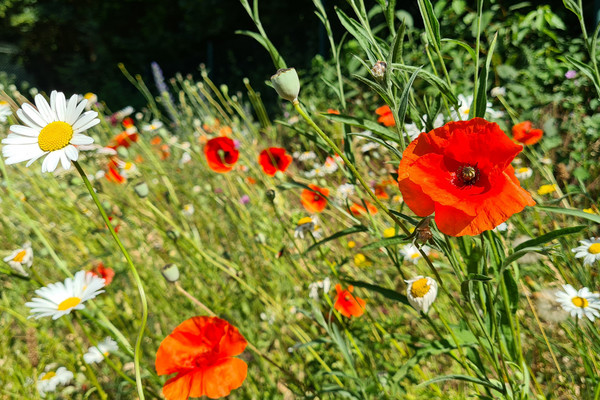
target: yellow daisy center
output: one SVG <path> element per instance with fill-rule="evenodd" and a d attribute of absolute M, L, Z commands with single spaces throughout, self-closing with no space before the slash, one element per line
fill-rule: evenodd
<path fill-rule="evenodd" d="M 592 254 L 596 254 L 600 253 L 600 243 L 594 243 L 588 247 L 588 252 Z"/>
<path fill-rule="evenodd" d="M 104 351 L 106 352 L 102 353 L 104 357 L 106 357 L 110 354 L 109 353 L 108 351 Z"/>
<path fill-rule="evenodd" d="M 518 173 L 524 173 L 528 172 L 529 168 L 525 167 L 520 168 L 518 169 Z"/>
<path fill-rule="evenodd" d="M 411 259 L 415 259 L 420 257 L 420 253 L 413 253 L 410 257 Z"/>
<path fill-rule="evenodd" d="M 44 151 L 54 151 L 59 150 L 67 146 L 73 136 L 73 129 L 71 125 L 62 121 L 56 121 L 50 123 L 43 128 L 39 134 L 38 141 L 40 148 Z"/>
<path fill-rule="evenodd" d="M 575 306 L 580 308 L 584 308 L 588 307 L 588 303 L 587 299 L 580 297 L 574 297 L 572 300 L 572 302 Z"/>
<path fill-rule="evenodd" d="M 93 97 L 94 99 L 95 94 L 90 92 L 89 92 L 87 93 L 83 96 L 83 97 L 88 100 L 92 99 Z"/>
<path fill-rule="evenodd" d="M 297 225 L 301 225 L 306 224 L 312 222 L 312 218 L 310 217 L 304 217 L 298 221 Z"/>
<path fill-rule="evenodd" d="M 26 254 L 26 252 L 27 251 L 23 250 L 16 254 L 12 261 L 19 262 L 19 263 L 23 262 L 23 260 Z"/>
<path fill-rule="evenodd" d="M 77 297 L 70 297 L 63 301 L 58 305 L 58 310 L 60 311 L 64 311 L 69 309 L 75 307 L 81 303 L 81 299 Z"/>
<path fill-rule="evenodd" d="M 8 102 L 1 100 L 0 101 L 0 106 L 3 106 L 8 104 Z"/>
<path fill-rule="evenodd" d="M 391 227 L 384 230 L 383 235 L 385 238 L 389 238 L 394 236 L 395 234 L 395 228 L 393 227 Z"/>
<path fill-rule="evenodd" d="M 429 291 L 430 290 L 430 286 L 428 283 L 426 278 L 422 278 L 412 283 L 411 294 L 414 298 L 421 298 L 425 296 Z"/>
<path fill-rule="evenodd" d="M 45 373 L 41 380 L 49 380 L 57 375 L 56 374 L 54 371 L 50 371 L 50 372 Z"/>

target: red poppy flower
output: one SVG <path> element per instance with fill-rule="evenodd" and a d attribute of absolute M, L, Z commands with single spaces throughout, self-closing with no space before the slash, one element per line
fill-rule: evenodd
<path fill-rule="evenodd" d="M 105 285 L 108 286 L 112 281 L 115 274 L 114 270 L 111 268 L 107 267 L 106 268 L 102 262 L 98 262 L 96 265 L 90 272 L 94 275 L 104 279 L 105 281 Z"/>
<path fill-rule="evenodd" d="M 209 167 L 214 171 L 220 173 L 224 173 L 232 170 L 239 157 L 239 153 L 235 146 L 235 144 L 233 140 L 227 137 L 217 137 L 210 140 L 205 144 L 204 151 Z"/>
<path fill-rule="evenodd" d="M 243 361 L 233 357 L 244 352 L 247 342 L 237 329 L 226 321 L 216 317 L 199 316 L 188 319 L 174 329 L 172 333 L 165 338 L 160 345 L 156 355 L 155 367 L 158 375 L 178 374 L 174 377 L 169 379 L 165 384 L 162 391 L 167 400 L 186 400 L 190 397 L 200 397 L 205 396 L 214 399 L 229 395 L 232 390 L 240 387 L 247 376 L 247 364 Z"/>
<path fill-rule="evenodd" d="M 524 121 L 513 126 L 512 130 L 513 138 L 519 142 L 525 145 L 532 145 L 536 143 L 541 139 L 543 135 L 543 131 L 540 129 L 532 129 L 532 125 L 531 121 Z"/>
<path fill-rule="evenodd" d="M 120 147 L 124 147 L 126 148 L 130 147 L 132 143 L 137 142 L 138 138 L 137 132 L 130 133 L 126 131 L 124 131 L 112 138 L 108 146 L 106 146 L 115 150 Z"/>
<path fill-rule="evenodd" d="M 301 195 L 301 202 L 304 207 L 308 212 L 319 213 L 323 211 L 327 204 L 327 197 L 329 194 L 329 189 L 319 187 L 311 183 L 308 187 L 313 190 L 304 189 Z"/>
<path fill-rule="evenodd" d="M 475 235 L 494 228 L 525 207 L 535 205 L 531 195 L 521 187 L 510 163 L 523 148 L 510 140 L 497 125 L 480 118 L 475 118 L 468 121 L 450 122 L 443 126 L 421 135 L 406 148 L 399 166 L 398 175 L 399 186 L 406 204 L 417 215 L 423 217 L 435 212 L 435 221 L 441 232 L 452 236 Z"/>
<path fill-rule="evenodd" d="M 374 193 L 378 199 L 389 199 L 389 196 L 385 189 L 385 185 L 383 182 L 382 184 L 376 185 L 374 189 Z"/>
<path fill-rule="evenodd" d="M 106 179 L 110 181 L 115 183 L 122 184 L 126 182 L 126 178 L 120 174 L 118 170 L 115 168 L 111 166 L 108 170 L 105 175 Z"/>
<path fill-rule="evenodd" d="M 378 122 L 383 124 L 387 127 L 395 126 L 395 122 L 393 114 L 389 106 L 385 105 L 376 109 L 375 114 L 379 115 Z"/>
<path fill-rule="evenodd" d="M 348 318 L 352 316 L 359 317 L 363 314 L 365 310 L 365 306 L 366 302 L 362 299 L 357 297 L 352 294 L 354 288 L 351 284 L 347 290 L 342 290 L 342 286 L 340 284 L 336 284 L 335 288 L 337 295 L 335 300 L 334 307 L 337 310 L 343 315 Z"/>
<path fill-rule="evenodd" d="M 291 163 L 293 159 L 290 155 L 286 154 L 285 149 L 276 147 L 272 147 L 262 151 L 259 156 L 259 162 L 265 174 L 269 176 L 274 176 L 277 171 L 285 172 L 288 167 Z"/>
<path fill-rule="evenodd" d="M 367 208 L 365 208 L 362 204 L 356 203 L 353 204 L 350 208 L 350 212 L 355 216 L 367 215 L 366 214 L 368 209 L 368 213 L 372 215 L 376 214 L 378 212 L 377 208 L 367 201 L 365 201 Z"/>
<path fill-rule="evenodd" d="M 129 128 L 134 126 L 134 122 L 132 118 L 131 117 L 127 117 L 123 119 L 122 123 L 125 128 Z"/>

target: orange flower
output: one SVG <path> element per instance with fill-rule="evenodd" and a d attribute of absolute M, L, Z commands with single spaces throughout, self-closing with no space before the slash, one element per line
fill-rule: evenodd
<path fill-rule="evenodd" d="M 309 212 L 318 213 L 322 212 L 325 208 L 327 204 L 327 197 L 329 194 L 329 189 L 319 187 L 313 184 L 308 185 L 308 187 L 313 190 L 304 189 L 301 195 L 301 202 L 305 209 Z"/>
<path fill-rule="evenodd" d="M 254 185 L 252 184 L 256 184 L 256 180 L 255 179 L 251 177 L 248 177 L 246 178 L 248 183 Z"/>
<path fill-rule="evenodd" d="M 106 179 L 110 181 L 115 183 L 122 184 L 126 182 L 126 178 L 121 175 L 117 169 L 111 166 L 108 170 L 105 175 Z"/>
<path fill-rule="evenodd" d="M 233 140 L 227 137 L 216 137 L 208 141 L 204 148 L 205 157 L 206 157 L 208 165 L 213 171 L 220 173 L 224 173 L 232 170 L 239 157 L 239 153 L 235 146 L 235 144 Z"/>
<path fill-rule="evenodd" d="M 385 189 L 385 183 L 382 182 L 381 184 L 375 186 L 374 191 L 374 193 L 378 199 L 389 199 L 389 196 Z"/>
<path fill-rule="evenodd" d="M 134 122 L 132 118 L 131 117 L 127 117 L 123 119 L 122 123 L 125 128 L 130 128 L 134 126 Z"/>
<path fill-rule="evenodd" d="M 328 114 L 340 115 L 340 111 L 336 110 L 337 109 L 328 108 L 327 111 Z"/>
<path fill-rule="evenodd" d="M 519 142 L 525 145 L 532 145 L 536 143 L 541 139 L 543 135 L 543 131 L 540 129 L 532 129 L 532 125 L 531 121 L 524 121 L 513 126 L 512 130 L 513 138 Z"/>
<path fill-rule="evenodd" d="M 350 208 L 350 212 L 355 216 L 367 215 L 366 214 L 368 209 L 368 213 L 372 215 L 376 214 L 378 212 L 377 208 L 367 201 L 365 201 L 367 208 L 366 208 L 362 205 L 358 203 L 354 203 Z"/>
<path fill-rule="evenodd" d="M 170 155 L 171 154 L 169 145 L 167 144 L 163 144 L 160 148 L 160 159 L 163 160 L 167 159 Z"/>
<path fill-rule="evenodd" d="M 337 293 L 335 301 L 334 308 L 344 316 L 348 318 L 352 316 L 359 317 L 364 314 L 364 309 L 366 302 L 362 299 L 357 297 L 352 294 L 354 288 L 351 284 L 347 290 L 342 290 L 342 286 L 340 284 L 336 284 L 335 289 Z"/>
<path fill-rule="evenodd" d="M 156 146 L 161 144 L 162 142 L 162 140 L 160 136 L 155 136 L 155 137 L 151 139 L 150 144 Z"/>
<path fill-rule="evenodd" d="M 137 132 L 130 133 L 126 131 L 124 131 L 112 138 L 108 146 L 107 147 L 115 150 L 120 147 L 129 148 L 132 143 L 137 142 L 138 138 Z"/>
<path fill-rule="evenodd" d="M 393 113 L 388 105 L 384 105 L 376 109 L 375 114 L 379 115 L 378 122 L 383 124 L 387 127 L 395 126 L 395 122 Z"/>
<path fill-rule="evenodd" d="M 162 391 L 167 400 L 186 400 L 190 397 L 199 397 L 206 396 L 211 399 L 215 399 L 229 395 L 232 390 L 240 387 L 247 376 L 247 364 L 243 361 L 233 357 L 244 352 L 247 342 L 237 329 L 226 321 L 216 317 L 199 316 L 188 319 L 174 329 L 172 333 L 165 338 L 160 345 L 156 355 L 155 367 L 158 375 L 178 374 L 174 377 L 169 379 L 165 384 Z"/>
<path fill-rule="evenodd" d="M 259 163 L 263 170 L 266 175 L 270 176 L 274 176 L 277 171 L 285 172 L 286 170 L 293 160 L 291 156 L 286 153 L 285 149 L 276 147 L 272 147 L 262 151 L 259 156 Z"/>
<path fill-rule="evenodd" d="M 423 217 L 435 212 L 435 221 L 440 231 L 451 236 L 476 235 L 492 229 L 528 205 L 535 205 L 531 195 L 521 187 L 510 163 L 523 147 L 515 144 L 502 132 L 498 125 L 478 117 L 468 121 L 450 122 L 443 126 L 421 135 L 408 146 L 399 165 L 398 176 L 399 186 L 406 204 L 417 215 Z"/>
<path fill-rule="evenodd" d="M 96 265 L 90 272 L 94 275 L 104 279 L 105 281 L 105 285 L 108 286 L 112 281 L 115 274 L 114 270 L 111 268 L 107 267 L 106 268 L 102 262 L 98 262 Z"/>

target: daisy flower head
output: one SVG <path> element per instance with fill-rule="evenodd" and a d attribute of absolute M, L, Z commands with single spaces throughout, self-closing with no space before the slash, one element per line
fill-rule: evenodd
<path fill-rule="evenodd" d="M 104 292 L 105 280 L 91 273 L 82 270 L 78 272 L 72 277 L 67 278 L 64 282 L 53 283 L 34 291 L 39 297 L 33 298 L 31 301 L 24 304 L 31 309 L 29 318 L 33 318 L 37 319 L 51 315 L 53 320 L 68 314 L 73 310 L 85 309 L 85 301 L 95 298 L 99 294 Z"/>
<path fill-rule="evenodd" d="M 531 168 L 527 167 L 520 167 L 515 170 L 515 175 L 518 179 L 523 180 L 530 178 L 533 174 L 533 170 Z"/>
<path fill-rule="evenodd" d="M 420 252 L 416 245 L 412 244 L 407 244 L 401 248 L 400 252 L 403 256 L 405 260 L 409 261 L 414 264 L 417 264 L 418 260 L 422 257 Z M 428 255 L 430 250 L 429 246 L 424 246 L 421 248 L 425 254 Z"/>
<path fill-rule="evenodd" d="M 319 225 L 319 221 L 317 216 L 308 216 L 300 219 L 297 223 L 294 233 L 294 237 L 303 239 L 305 233 L 311 232 L 313 237 L 318 240 L 321 236 L 321 231 Z"/>
<path fill-rule="evenodd" d="M 331 282 L 329 277 L 326 277 L 324 280 L 315 282 L 309 284 L 309 298 L 313 299 L 314 300 L 319 300 L 319 289 L 322 289 L 323 293 L 326 294 L 328 293 L 331 287 Z"/>
<path fill-rule="evenodd" d="M 429 277 L 418 276 L 410 280 L 404 282 L 408 283 L 407 290 L 407 297 L 410 304 L 418 311 L 421 311 L 426 314 L 428 310 L 435 300 L 436 296 L 437 296 L 438 286 L 437 282 L 433 279 Z"/>
<path fill-rule="evenodd" d="M 17 112 L 17 115 L 25 125 L 12 125 L 8 137 L 2 140 L 3 147 L 2 151 L 6 164 L 15 164 L 28 160 L 27 167 L 39 158 L 46 156 L 42 164 L 42 172 L 54 172 L 59 162 L 65 170 L 69 169 L 72 161 L 77 161 L 79 153 L 76 145 L 90 145 L 94 139 L 81 133 L 94 126 L 100 122 L 95 111 L 83 111 L 87 103 L 85 99 L 78 103 L 78 95 L 74 95 L 67 101 L 63 92 L 52 91 L 49 104 L 40 93 L 34 97 L 36 107 L 25 102 Z"/>
<path fill-rule="evenodd" d="M 564 310 L 570 313 L 572 317 L 576 317 L 579 319 L 586 317 L 591 321 L 600 316 L 600 294 L 591 292 L 586 286 L 579 290 L 575 290 L 570 284 L 563 285 L 563 291 L 558 291 L 556 294 L 556 300 L 560 303 Z"/>
<path fill-rule="evenodd" d="M 348 197 L 354 194 L 355 190 L 355 186 L 349 183 L 346 183 L 339 186 L 338 187 L 336 192 L 338 200 L 343 203 Z"/>
<path fill-rule="evenodd" d="M 45 398 L 46 393 L 55 391 L 58 385 L 65 385 L 69 383 L 73 378 L 73 372 L 69 371 L 64 367 L 60 367 L 55 371 L 47 371 L 40 374 L 37 380 L 36 386 L 39 393 L 42 398 Z"/>
<path fill-rule="evenodd" d="M 593 265 L 596 261 L 600 260 L 600 237 L 592 237 L 588 240 L 582 240 L 579 242 L 581 245 L 571 250 L 575 255 L 576 258 L 584 258 L 584 265 Z"/>
<path fill-rule="evenodd" d="M 12 114 L 12 112 L 9 103 L 5 101 L 0 101 L 0 123 L 2 123 L 6 121 L 8 116 Z"/>
<path fill-rule="evenodd" d="M 33 251 L 29 242 L 24 244 L 22 248 L 13 251 L 13 252 L 3 259 L 12 268 L 21 275 L 28 276 L 28 274 L 24 267 L 30 268 L 33 262 Z"/>
<path fill-rule="evenodd" d="M 104 357 L 108 356 L 108 354 L 114 352 L 118 350 L 118 346 L 115 340 L 107 336 L 103 341 L 99 342 L 97 346 L 93 346 L 89 348 L 87 352 L 83 356 L 84 360 L 86 364 L 91 364 L 100 362 L 104 360 Z"/>

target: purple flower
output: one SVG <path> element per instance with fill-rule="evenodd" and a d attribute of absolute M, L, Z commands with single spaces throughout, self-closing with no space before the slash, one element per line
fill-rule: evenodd
<path fill-rule="evenodd" d="M 240 198 L 239 202 L 240 204 L 245 205 L 249 203 L 250 201 L 250 199 L 248 195 L 244 195 Z"/>
<path fill-rule="evenodd" d="M 577 72 L 573 70 L 569 70 L 565 73 L 565 77 L 568 79 L 572 79 L 576 77 L 577 73 Z"/>

